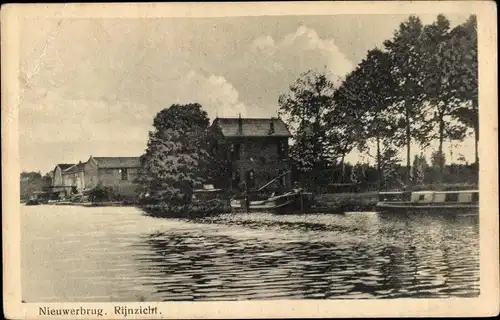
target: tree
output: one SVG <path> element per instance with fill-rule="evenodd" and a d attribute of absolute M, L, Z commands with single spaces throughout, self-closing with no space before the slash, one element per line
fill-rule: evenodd
<path fill-rule="evenodd" d="M 395 123 L 398 129 L 394 134 L 395 141 L 398 146 L 406 146 L 406 157 L 407 175 L 406 179 L 409 183 L 409 176 L 411 165 L 411 147 L 412 139 L 423 145 L 428 145 L 430 142 L 428 135 L 431 129 L 425 117 L 425 113 L 423 109 L 423 68 L 425 63 L 422 59 L 420 48 L 423 26 L 419 18 L 411 15 L 408 20 L 400 24 L 399 29 L 395 31 L 393 38 L 384 42 L 385 47 L 391 60 L 391 75 L 394 80 L 395 85 L 393 95 L 393 103 L 390 108 L 389 112 L 392 112 L 397 118 Z"/>
<path fill-rule="evenodd" d="M 475 158 L 476 166 L 479 162 L 478 150 L 479 132 L 478 103 L 478 68 L 477 45 L 477 19 L 475 15 L 471 15 L 467 21 L 453 29 L 450 33 L 450 38 L 448 42 L 449 59 L 452 64 L 451 73 L 451 77 L 456 80 L 452 84 L 455 96 L 462 104 L 454 112 L 458 120 L 474 130 L 475 149 Z"/>
<path fill-rule="evenodd" d="M 438 15 L 436 22 L 425 27 L 422 34 L 421 54 L 424 61 L 426 61 L 424 71 L 424 98 L 431 108 L 432 118 L 429 120 L 437 126 L 437 138 L 439 142 L 438 152 L 443 154 L 443 143 L 445 139 L 456 140 L 462 140 L 465 135 L 465 127 L 460 122 L 456 121 L 459 104 L 453 87 L 456 80 L 453 69 L 456 68 L 456 64 L 451 57 L 454 53 L 455 48 L 450 44 L 451 35 L 449 31 L 450 23 L 443 15 Z M 444 163 L 440 161 L 439 174 L 439 182 L 442 178 Z"/>
<path fill-rule="evenodd" d="M 331 141 L 327 139 L 327 133 L 324 126 L 325 120 L 325 113 L 333 107 L 333 99 L 334 85 L 326 74 L 321 74 L 313 71 L 309 71 L 300 75 L 298 79 L 291 85 L 288 91 L 279 97 L 279 113 L 287 123 L 291 130 L 294 142 L 290 149 L 290 156 L 295 165 L 300 172 L 310 172 L 314 169 L 324 168 L 328 162 L 328 153 Z"/>
<path fill-rule="evenodd" d="M 42 191 L 51 185 L 52 180 L 50 172 L 42 176 L 41 172 L 21 172 L 20 177 L 20 193 L 21 199 L 26 199 L 30 197 L 34 192 L 38 192 Z"/>
<path fill-rule="evenodd" d="M 219 188 L 229 188 L 228 182 L 230 181 L 230 163 L 228 153 L 227 144 L 223 143 L 224 137 L 222 131 L 219 126 L 213 125 L 208 129 L 205 142 L 208 152 L 208 162 L 206 175 L 207 177 L 207 181 Z"/>
<path fill-rule="evenodd" d="M 425 173 L 427 169 L 428 165 L 425 156 L 422 152 L 420 155 L 415 155 L 413 163 L 412 174 L 413 178 L 413 182 L 417 184 L 423 184 L 425 179 Z"/>
<path fill-rule="evenodd" d="M 377 170 L 380 184 L 382 175 L 381 164 L 383 145 L 390 145 L 395 129 L 394 125 L 395 121 L 393 113 L 388 112 L 394 90 L 395 84 L 391 74 L 391 62 L 387 53 L 376 48 L 369 51 L 366 58 L 362 60 L 355 70 L 349 74 L 334 95 L 335 104 L 346 111 L 340 115 L 332 115 L 332 119 L 337 119 L 331 125 L 338 125 L 338 117 L 340 117 L 351 138 L 351 143 L 355 143 L 361 151 L 369 153 L 368 142 L 374 138 L 376 145 L 376 156 Z"/>
<path fill-rule="evenodd" d="M 192 197 L 193 188 L 206 180 L 208 176 L 208 165 L 210 157 L 207 145 L 207 139 L 209 120 L 206 113 L 198 103 L 183 105 L 175 104 L 160 111 L 156 116 L 153 122 L 153 129 L 149 134 L 149 138 L 145 154 L 141 158 L 141 168 L 138 179 L 144 191 L 148 192 L 151 198 L 157 201 L 178 204 L 190 204 Z"/>

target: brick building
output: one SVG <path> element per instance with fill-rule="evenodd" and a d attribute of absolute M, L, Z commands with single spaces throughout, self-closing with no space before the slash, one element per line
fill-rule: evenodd
<path fill-rule="evenodd" d="M 226 184 L 226 187 L 232 190 L 236 190 L 244 188 L 245 184 L 250 189 L 257 189 L 281 174 L 289 171 L 288 152 L 288 140 L 291 136 L 290 132 L 283 121 L 279 118 L 216 118 L 212 124 L 213 127 L 217 127 L 221 132 L 223 137 L 219 143 L 224 151 L 226 158 L 229 162 L 228 168 L 230 179 Z M 286 174 L 276 182 L 283 187 L 291 187 L 291 174 Z"/>

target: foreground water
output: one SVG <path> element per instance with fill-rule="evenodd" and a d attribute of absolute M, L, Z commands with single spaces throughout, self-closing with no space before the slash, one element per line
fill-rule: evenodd
<path fill-rule="evenodd" d="M 239 300 L 248 299 L 318 299 L 371 298 L 477 296 L 479 292 L 479 234 L 477 217 L 423 214 L 408 216 L 370 212 L 339 215 L 322 215 L 318 214 L 279 216 L 268 214 L 250 214 L 228 215 L 197 221 L 184 221 L 176 219 L 160 219 L 144 216 L 139 209 L 128 207 L 89 208 L 45 205 L 21 207 L 22 242 L 21 251 L 22 290 L 23 300 L 27 302 L 58 301 L 97 301 Z"/>

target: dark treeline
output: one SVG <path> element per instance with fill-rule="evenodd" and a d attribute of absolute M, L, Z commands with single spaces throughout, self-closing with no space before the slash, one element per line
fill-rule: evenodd
<path fill-rule="evenodd" d="M 417 175 L 423 175 L 426 182 L 443 183 L 453 180 L 450 175 L 463 174 L 462 181 L 455 182 L 477 181 L 478 156 L 477 145 L 478 140 L 477 45 L 476 17 L 472 14 L 467 21 L 452 29 L 445 15 L 438 15 L 435 22 L 424 26 L 418 17 L 412 15 L 395 30 L 392 38 L 385 41 L 383 48 L 373 48 L 354 70 L 343 79 L 340 85 L 335 86 L 330 74 L 309 71 L 301 75 L 279 99 L 280 114 L 292 130 L 294 142 L 290 152 L 297 179 L 308 185 L 320 185 L 355 181 L 346 168 L 345 158 L 353 149 L 372 158 L 375 165 L 374 179 L 379 188 L 393 185 L 396 180 L 405 185 L 424 183 Z M 455 172 L 454 166 L 445 166 L 444 141 L 462 141 L 466 136 L 468 129 L 472 130 L 475 140 L 475 163 L 466 170 Z M 438 147 L 432 154 L 432 164 L 424 169 L 420 165 L 412 166 L 412 145 L 418 145 L 423 149 L 428 148 L 433 141 L 438 141 Z M 399 165 L 404 158 L 407 166 Z"/>
<path fill-rule="evenodd" d="M 52 179 L 50 173 L 43 175 L 39 172 L 22 172 L 20 175 L 20 198 L 23 200 L 27 200 L 36 192 L 43 191 L 51 185 L 51 181 Z"/>

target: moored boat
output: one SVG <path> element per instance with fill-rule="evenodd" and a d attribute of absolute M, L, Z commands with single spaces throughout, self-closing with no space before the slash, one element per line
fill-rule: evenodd
<path fill-rule="evenodd" d="M 479 190 L 460 190 L 458 191 L 422 191 L 384 192 L 380 192 L 377 207 L 378 211 L 393 212 L 401 212 L 408 211 L 415 212 L 419 211 L 434 212 L 448 212 L 452 213 L 467 212 L 478 212 L 479 206 Z"/>
<path fill-rule="evenodd" d="M 311 208 L 313 201 L 313 194 L 298 188 L 286 192 L 280 193 L 275 192 L 268 196 L 261 194 L 250 194 L 240 197 L 236 197 L 232 199 L 230 204 L 233 211 L 240 212 L 262 212 L 285 213 L 306 212 Z"/>

